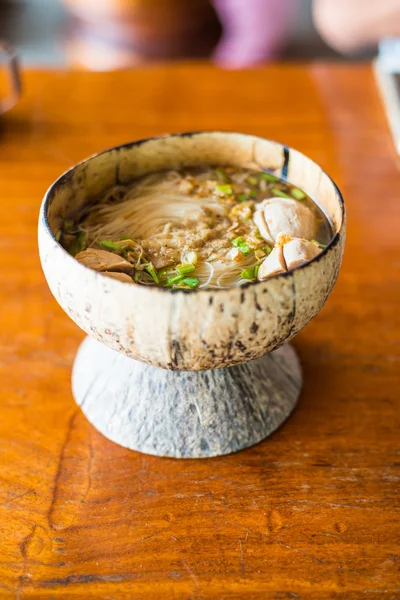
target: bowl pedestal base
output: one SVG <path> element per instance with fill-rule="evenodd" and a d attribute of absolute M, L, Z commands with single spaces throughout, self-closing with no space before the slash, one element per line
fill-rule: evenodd
<path fill-rule="evenodd" d="M 210 457 L 232 453 L 260 442 L 282 424 L 294 408 L 301 389 L 301 371 L 296 352 L 288 345 L 258 359 L 233 367 L 204 371 L 170 371 L 150 366 L 129 358 L 90 338 L 86 338 L 79 349 L 74 365 L 72 382 L 74 397 L 91 424 L 107 438 L 122 446 L 153 455 L 186 458 Z"/>

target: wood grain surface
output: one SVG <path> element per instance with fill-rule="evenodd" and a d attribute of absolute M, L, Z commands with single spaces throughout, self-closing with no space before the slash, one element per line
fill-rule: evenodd
<path fill-rule="evenodd" d="M 396 156 L 370 67 L 317 64 L 313 66 L 276 66 L 247 72 L 223 72 L 202 63 L 105 74 L 42 72 L 24 72 L 25 94 L 19 106 L 1 119 L 0 128 L 0 256 L 1 300 L 0 323 L 1 414 L 0 425 L 0 598 L 100 598 L 276 600 L 400 598 L 399 489 L 400 444 L 399 293 L 400 159 Z M 181 461 L 152 457 L 125 450 L 106 440 L 89 425 L 72 399 L 70 384 L 72 360 L 83 335 L 53 300 L 40 269 L 36 243 L 37 214 L 44 191 L 61 172 L 93 152 L 137 138 L 168 132 L 206 128 L 238 130 L 271 137 L 296 147 L 320 163 L 341 185 L 348 207 L 348 241 L 340 280 L 322 312 L 294 341 L 303 364 L 305 383 L 296 412 L 273 437 L 249 450 L 219 459 Z"/>

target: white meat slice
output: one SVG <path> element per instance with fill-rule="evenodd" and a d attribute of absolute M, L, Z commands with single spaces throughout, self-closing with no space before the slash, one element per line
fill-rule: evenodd
<path fill-rule="evenodd" d="M 255 223 L 259 229 L 261 236 L 269 243 L 273 245 L 280 233 L 293 237 L 300 237 L 308 239 L 315 238 L 317 230 L 317 220 L 312 210 L 302 203 L 295 200 L 282 198 L 270 198 L 262 202 L 258 205 L 253 218 Z"/>
<path fill-rule="evenodd" d="M 278 234 L 277 239 L 277 243 L 269 256 L 265 258 L 260 267 L 258 274 L 259 281 L 264 280 L 273 275 L 288 271 L 310 260 L 318 255 L 322 251 L 317 245 L 307 240 L 296 238 L 291 238 L 283 234 Z"/>
<path fill-rule="evenodd" d="M 282 246 L 276 246 L 268 256 L 264 260 L 260 266 L 258 273 L 258 278 L 260 281 L 265 279 L 269 277 L 286 271 L 286 265 L 283 254 L 283 250 Z"/>
<path fill-rule="evenodd" d="M 110 272 L 106 271 L 102 273 L 111 278 L 116 279 L 120 281 L 133 284 L 134 282 L 130 276 L 125 273 L 121 272 Z"/>
<path fill-rule="evenodd" d="M 89 248 L 74 256 L 77 260 L 86 266 L 100 272 L 108 271 L 125 272 L 132 272 L 133 268 L 132 264 L 117 254 L 103 250 L 97 249 Z"/>
<path fill-rule="evenodd" d="M 310 260 L 319 254 L 321 250 L 317 245 L 309 241 L 302 239 L 292 239 L 283 246 L 283 253 L 286 264 L 288 270 L 292 269 Z"/>

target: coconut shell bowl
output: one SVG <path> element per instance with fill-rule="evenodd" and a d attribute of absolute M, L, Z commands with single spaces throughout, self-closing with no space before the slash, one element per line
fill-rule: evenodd
<path fill-rule="evenodd" d="M 337 186 L 319 166 L 299 152 L 276 142 L 245 134 L 222 132 L 198 132 L 171 135 L 138 141 L 105 151 L 79 164 L 60 177 L 48 190 L 41 207 L 39 223 L 39 245 L 41 261 L 50 289 L 63 309 L 88 335 L 78 350 L 72 373 L 72 393 L 87 418 L 104 436 L 125 447 L 154 455 L 184 458 L 212 457 L 238 451 L 261 441 L 279 427 L 295 407 L 302 385 L 301 368 L 296 353 L 288 342 L 318 314 L 333 288 L 340 268 L 345 238 L 345 214 L 343 200 Z M 303 265 L 265 280 L 227 289 L 199 289 L 190 291 L 129 284 L 89 269 L 67 253 L 54 237 L 63 220 L 84 204 L 101 198 L 115 184 L 129 184 L 134 178 L 153 171 L 199 164 L 267 169 L 304 190 L 323 210 L 332 225 L 333 238 L 319 255 Z"/>

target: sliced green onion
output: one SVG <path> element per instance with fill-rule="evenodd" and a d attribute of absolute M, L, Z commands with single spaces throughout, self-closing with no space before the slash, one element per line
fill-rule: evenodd
<path fill-rule="evenodd" d="M 181 264 L 176 267 L 176 269 L 178 274 L 182 276 L 183 276 L 192 272 L 195 270 L 195 265 L 191 264 Z"/>
<path fill-rule="evenodd" d="M 276 196 L 284 198 L 290 198 L 290 196 L 284 192 L 282 191 L 278 188 L 275 187 L 271 189 L 271 192 Z"/>
<path fill-rule="evenodd" d="M 243 202 L 248 200 L 248 196 L 247 195 L 243 193 L 244 194 L 239 194 L 238 197 L 237 197 L 239 201 Z"/>
<path fill-rule="evenodd" d="M 234 247 L 238 247 L 238 245 L 245 243 L 245 241 L 243 237 L 237 237 L 231 241 L 231 243 Z"/>
<path fill-rule="evenodd" d="M 232 195 L 233 193 L 232 186 L 229 184 L 224 184 L 222 185 L 217 185 L 216 188 L 219 193 L 223 195 Z"/>
<path fill-rule="evenodd" d="M 174 267 L 167 267 L 157 271 L 157 274 L 160 280 L 164 278 L 168 273 L 172 273 L 174 269 Z"/>
<path fill-rule="evenodd" d="M 121 242 L 114 242 L 110 240 L 104 240 L 98 242 L 98 245 L 105 249 L 113 252 L 117 252 L 119 251 L 121 246 Z"/>
<path fill-rule="evenodd" d="M 181 275 L 172 275 L 167 278 L 165 284 L 168 286 L 174 285 L 180 283 L 184 277 Z"/>
<path fill-rule="evenodd" d="M 272 248 L 267 243 L 264 247 L 264 251 L 267 257 L 272 251 Z"/>
<path fill-rule="evenodd" d="M 255 265 L 255 266 L 244 269 L 240 274 L 243 279 L 253 280 L 257 278 L 260 265 Z"/>
<path fill-rule="evenodd" d="M 260 178 L 261 178 L 270 182 L 275 182 L 279 180 L 280 179 L 276 176 L 270 173 L 266 172 L 262 172 L 259 174 Z"/>
<path fill-rule="evenodd" d="M 181 282 L 183 284 L 187 286 L 192 289 L 196 288 L 199 284 L 200 283 L 198 278 L 194 277 L 184 277 Z"/>
<path fill-rule="evenodd" d="M 167 278 L 165 285 L 168 287 L 174 286 L 183 285 L 192 289 L 196 288 L 200 283 L 198 278 L 194 277 L 187 277 L 180 275 L 174 275 L 176 276 L 171 276 Z"/>
<path fill-rule="evenodd" d="M 74 228 L 74 221 L 70 219 L 66 220 L 65 220 L 63 224 L 64 231 L 68 232 L 69 231 Z"/>
<path fill-rule="evenodd" d="M 146 272 L 147 272 L 158 285 L 159 282 L 159 278 L 157 272 L 152 264 L 150 263 L 149 265 L 145 267 Z"/>
<path fill-rule="evenodd" d="M 222 169 L 218 168 L 214 170 L 215 171 L 218 177 L 225 183 L 229 183 L 229 178 L 228 176 Z"/>
<path fill-rule="evenodd" d="M 242 271 L 241 271 L 240 275 L 243 279 L 247 279 L 250 280 L 254 278 L 253 271 L 253 267 L 248 267 L 250 268 L 247 268 Z"/>
<path fill-rule="evenodd" d="M 257 192 L 258 194 L 257 190 L 253 189 L 248 192 L 248 196 L 253 198 L 256 197 L 257 197 Z"/>
<path fill-rule="evenodd" d="M 86 239 L 87 237 L 85 232 L 80 232 L 76 238 L 74 239 L 69 248 L 68 251 L 72 256 L 74 256 L 85 249 L 86 245 Z"/>
<path fill-rule="evenodd" d="M 60 239 L 62 234 L 62 230 L 60 229 L 59 228 L 55 234 L 55 238 L 58 243 Z"/>
<path fill-rule="evenodd" d="M 242 237 L 238 237 L 231 241 L 232 246 L 236 247 L 242 254 L 246 256 L 250 254 L 251 252 L 251 248 L 247 243 Z"/>
<path fill-rule="evenodd" d="M 250 175 L 252 176 L 247 177 L 246 181 L 251 185 L 256 185 L 258 184 L 258 180 L 256 176 Z"/>
<path fill-rule="evenodd" d="M 296 199 L 299 200 L 305 199 L 306 195 L 301 189 L 297 188 L 293 188 L 291 191 L 291 196 Z"/>
<path fill-rule="evenodd" d="M 320 248 L 322 249 L 326 248 L 326 244 L 322 244 L 322 243 L 314 239 L 313 239 L 309 241 L 316 245 Z"/>

